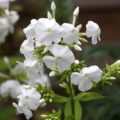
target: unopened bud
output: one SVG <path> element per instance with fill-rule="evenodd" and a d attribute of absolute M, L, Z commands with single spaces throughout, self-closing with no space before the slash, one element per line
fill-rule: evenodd
<path fill-rule="evenodd" d="M 81 42 L 79 41 L 76 43 L 79 45 L 81 45 Z"/>
<path fill-rule="evenodd" d="M 77 51 L 82 51 L 81 47 L 77 45 L 74 45 L 74 49 Z"/>
<path fill-rule="evenodd" d="M 56 73 L 53 71 L 49 73 L 50 78 L 51 77 L 55 76 Z"/>
<path fill-rule="evenodd" d="M 80 63 L 79 60 L 75 60 L 74 63 L 77 65 Z"/>
<path fill-rule="evenodd" d="M 52 16 L 50 12 L 48 10 L 47 15 L 48 19 L 52 19 Z"/>
<path fill-rule="evenodd" d="M 113 80 L 117 79 L 115 77 L 110 77 L 109 79 Z"/>
<path fill-rule="evenodd" d="M 9 60 L 8 57 L 5 56 L 4 58 L 4 62 L 7 64 L 9 64 Z"/>
<path fill-rule="evenodd" d="M 73 13 L 73 16 L 78 16 L 79 14 L 79 7 L 76 7 L 76 8 Z"/>
<path fill-rule="evenodd" d="M 51 10 L 54 11 L 56 10 L 56 6 L 54 0 L 51 4 Z"/>

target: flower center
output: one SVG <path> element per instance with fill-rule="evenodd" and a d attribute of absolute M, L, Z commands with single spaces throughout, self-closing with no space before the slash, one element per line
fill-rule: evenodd
<path fill-rule="evenodd" d="M 48 28 L 47 31 L 50 32 L 53 30 L 50 28 Z"/>
<path fill-rule="evenodd" d="M 25 96 L 26 99 L 29 99 L 29 96 Z"/>
<path fill-rule="evenodd" d="M 77 31 L 74 29 L 73 28 L 72 33 L 75 33 Z"/>

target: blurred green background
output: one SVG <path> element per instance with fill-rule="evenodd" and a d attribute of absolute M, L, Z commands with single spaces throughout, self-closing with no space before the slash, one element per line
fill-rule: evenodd
<path fill-rule="evenodd" d="M 94 64 L 98 64 L 101 68 L 105 67 L 105 64 L 110 64 L 119 59 L 120 59 L 120 5 L 120 1 L 118 0 L 111 0 L 107 2 L 103 0 L 99 1 L 89 0 L 54 0 L 57 6 L 57 21 L 61 24 L 64 22 L 71 22 L 72 20 L 72 13 L 74 9 L 76 6 L 80 6 L 80 14 L 78 19 L 77 24 L 82 24 L 83 26 L 82 30 L 80 31 L 85 31 L 85 26 L 88 20 L 92 20 L 96 22 L 100 25 L 102 32 L 101 37 L 102 41 L 97 45 L 93 46 L 90 40 L 89 44 L 85 44 L 82 46 L 83 50 L 81 53 L 77 52 L 76 54 L 81 58 L 85 60 L 88 65 Z M 9 35 L 7 38 L 5 43 L 0 45 L 0 71 L 4 71 L 7 72 L 7 67 L 4 63 L 3 58 L 3 56 L 9 56 L 11 64 L 13 67 L 16 63 L 16 61 L 21 60 L 19 49 L 22 42 L 25 38 L 25 37 L 22 30 L 29 24 L 31 19 L 34 18 L 46 17 L 46 14 L 49 9 L 50 11 L 50 5 L 52 0 L 15 0 L 17 1 L 11 3 L 11 9 L 17 10 L 20 16 L 20 20 L 18 22 L 15 26 L 15 32 L 13 35 Z M 107 86 L 104 88 L 98 88 L 97 91 L 100 91 L 103 95 L 110 96 L 103 100 L 90 102 L 86 103 L 82 103 L 82 105 L 84 109 L 84 113 L 83 120 L 120 120 L 120 84 L 119 80 L 118 80 L 114 82 L 112 86 Z M 4 99 L 0 98 L 0 120 L 24 120 L 25 118 L 21 115 L 16 117 L 16 113 L 14 108 L 11 106 L 12 100 L 10 99 Z M 48 111 L 48 107 L 43 110 L 38 110 L 37 114 L 34 116 L 33 120 L 38 120 L 39 112 L 41 112 Z M 60 90 L 56 88 L 56 90 L 58 90 L 59 91 Z"/>

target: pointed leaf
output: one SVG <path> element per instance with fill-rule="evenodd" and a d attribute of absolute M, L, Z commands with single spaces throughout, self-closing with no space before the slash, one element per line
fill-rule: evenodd
<path fill-rule="evenodd" d="M 75 98 L 75 100 L 86 101 L 88 101 L 100 99 L 106 98 L 105 97 L 98 93 L 92 92 L 86 92 L 78 94 Z"/>
<path fill-rule="evenodd" d="M 75 101 L 75 120 L 81 120 L 82 116 L 82 109 L 80 103 L 77 101 Z"/>

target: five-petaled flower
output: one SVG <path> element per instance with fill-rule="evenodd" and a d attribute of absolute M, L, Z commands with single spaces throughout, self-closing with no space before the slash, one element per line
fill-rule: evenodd
<path fill-rule="evenodd" d="M 97 83 L 101 80 L 102 72 L 100 68 L 98 66 L 94 65 L 95 66 L 85 67 L 80 71 L 82 72 L 73 72 L 71 75 L 71 81 L 74 85 L 78 85 L 78 89 L 81 91 L 85 91 L 89 90 L 93 87 L 93 83 Z"/>

